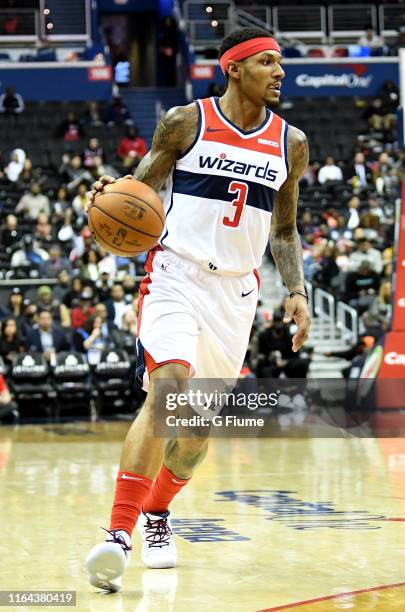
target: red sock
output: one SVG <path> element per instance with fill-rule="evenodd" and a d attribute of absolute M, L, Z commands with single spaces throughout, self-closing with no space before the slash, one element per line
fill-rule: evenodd
<path fill-rule="evenodd" d="M 119 471 L 117 477 L 115 495 L 111 516 L 110 525 L 110 531 L 122 529 L 131 535 L 136 523 L 138 517 L 142 509 L 143 504 L 151 489 L 153 482 L 151 479 L 143 475 L 127 471 Z"/>
<path fill-rule="evenodd" d="M 164 464 L 153 483 L 148 498 L 144 501 L 143 508 L 144 512 L 157 512 L 159 513 L 167 511 L 169 503 L 190 479 L 182 479 L 175 476 Z"/>

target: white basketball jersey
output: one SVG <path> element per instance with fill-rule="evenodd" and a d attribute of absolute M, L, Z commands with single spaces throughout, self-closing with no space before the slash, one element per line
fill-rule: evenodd
<path fill-rule="evenodd" d="M 196 101 L 199 112 L 199 123 L 195 141 L 177 161 L 173 170 L 165 200 L 166 224 L 160 240 L 160 244 L 218 274 L 241 276 L 260 266 L 269 238 L 272 206 L 275 194 L 286 180 L 288 172 L 287 151 L 287 123 L 268 109 L 265 121 L 255 130 L 244 132 L 223 115 L 217 97 Z"/>

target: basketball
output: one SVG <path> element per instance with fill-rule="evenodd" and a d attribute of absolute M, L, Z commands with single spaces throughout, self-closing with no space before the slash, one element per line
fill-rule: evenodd
<path fill-rule="evenodd" d="M 154 190 L 143 183 L 134 179 L 129 178 L 119 180 L 111 184 L 106 185 L 103 190 L 96 195 L 88 210 L 89 226 L 96 241 L 110 253 L 126 257 L 134 256 L 148 250 L 155 245 L 163 230 L 165 216 L 162 202 Z"/>

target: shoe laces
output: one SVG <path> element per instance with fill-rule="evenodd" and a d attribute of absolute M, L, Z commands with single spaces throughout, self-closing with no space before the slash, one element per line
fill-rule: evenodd
<path fill-rule="evenodd" d="M 172 536 L 172 531 L 168 523 L 168 515 L 158 519 L 151 520 L 147 514 L 146 516 L 147 520 L 145 526 L 146 538 L 145 538 L 148 543 L 149 548 L 156 547 L 162 548 L 169 545 L 171 536 Z"/>
<path fill-rule="evenodd" d="M 132 550 L 132 546 L 128 546 L 128 545 L 122 535 L 116 533 L 118 532 L 114 531 L 111 531 L 102 527 L 100 527 L 110 535 L 112 539 L 108 539 L 107 541 L 119 544 L 123 549 L 125 553 L 126 553 Z"/>

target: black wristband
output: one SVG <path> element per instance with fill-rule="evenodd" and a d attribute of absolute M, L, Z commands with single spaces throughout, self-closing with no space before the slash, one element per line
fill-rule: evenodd
<path fill-rule="evenodd" d="M 296 295 L 300 295 L 306 298 L 307 304 L 309 303 L 309 299 L 308 294 L 304 291 L 298 290 L 294 290 L 296 291 L 292 291 L 289 295 L 290 300 L 291 299 Z"/>

